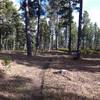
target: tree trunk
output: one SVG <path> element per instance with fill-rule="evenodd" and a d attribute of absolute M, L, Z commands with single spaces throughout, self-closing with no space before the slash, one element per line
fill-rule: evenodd
<path fill-rule="evenodd" d="M 80 58 L 80 49 L 81 41 L 82 29 L 82 14 L 83 4 L 83 0 L 80 0 L 80 5 L 79 18 L 79 23 L 78 30 L 78 34 L 77 47 L 77 58 Z"/>
<path fill-rule="evenodd" d="M 96 37 L 97 30 L 97 26 L 95 22 L 94 26 L 95 26 L 94 38 L 94 50 L 96 50 L 97 46 L 96 40 L 97 36 Z"/>
<path fill-rule="evenodd" d="M 71 6 L 71 2 L 69 0 L 69 9 L 70 7 L 69 14 L 69 38 L 68 49 L 70 53 L 71 51 L 71 41 L 72 43 L 71 39 L 72 41 L 71 32 L 71 25 L 72 21 L 71 16 L 72 18 Z"/>
<path fill-rule="evenodd" d="M 56 39 L 56 51 L 58 48 L 58 15 L 57 14 L 55 18 L 56 18 L 55 22 L 56 21 L 55 23 L 57 24 L 55 27 L 55 31 Z"/>
<path fill-rule="evenodd" d="M 71 33 L 71 23 L 70 21 L 69 30 L 69 35 L 68 48 L 69 52 L 71 52 L 71 41 L 72 43 L 71 38 L 72 40 Z"/>
<path fill-rule="evenodd" d="M 19 49 L 18 38 L 18 27 L 16 25 L 16 38 L 15 39 L 16 43 L 16 47 L 15 47 L 17 51 Z"/>
<path fill-rule="evenodd" d="M 58 31 L 56 29 L 56 51 L 58 48 Z"/>
<path fill-rule="evenodd" d="M 40 37 L 41 39 L 40 32 L 40 9 L 39 0 L 38 1 L 38 11 L 37 12 L 38 16 L 37 20 L 38 18 L 38 21 L 37 25 L 38 23 L 37 28 L 36 41 L 36 46 L 35 44 L 36 49 L 35 54 L 36 55 L 38 47 L 40 47 Z"/>
<path fill-rule="evenodd" d="M 85 48 L 85 36 L 83 35 L 85 35 L 82 31 L 82 47 L 83 51 Z"/>
<path fill-rule="evenodd" d="M 68 39 L 67 35 L 69 35 L 67 33 L 68 29 L 67 31 L 68 27 L 66 25 L 65 35 L 64 33 L 65 37 L 64 47 L 67 48 L 67 40 L 68 42 L 67 37 Z"/>
<path fill-rule="evenodd" d="M 1 35 L 0 33 L 0 52 L 2 48 L 2 44 L 1 41 L 2 43 Z"/>
<path fill-rule="evenodd" d="M 29 13 L 28 4 L 28 0 L 26 0 L 26 4 L 25 15 L 25 27 L 26 33 L 27 47 L 27 56 L 32 56 L 32 36 L 30 31 L 29 20 Z"/>
<path fill-rule="evenodd" d="M 53 49 L 53 31 L 51 27 L 51 26 L 52 25 L 50 21 L 50 38 L 49 47 L 49 51 Z M 51 22 L 51 19 L 50 20 Z"/>

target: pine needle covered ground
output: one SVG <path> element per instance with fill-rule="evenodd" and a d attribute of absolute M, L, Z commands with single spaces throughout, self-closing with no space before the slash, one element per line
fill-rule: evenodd
<path fill-rule="evenodd" d="M 66 55 L 53 55 L 49 54 L 37 56 L 29 58 L 24 55 L 20 54 L 9 54 L 1 53 L 0 56 L 0 100 L 100 100 L 100 55 L 94 55 L 81 58 L 83 59 L 78 60 L 74 60 L 70 57 Z M 14 59 L 13 60 L 9 65 L 11 65 L 9 67 L 5 66 L 4 66 L 3 62 L 4 56 L 10 56 Z"/>

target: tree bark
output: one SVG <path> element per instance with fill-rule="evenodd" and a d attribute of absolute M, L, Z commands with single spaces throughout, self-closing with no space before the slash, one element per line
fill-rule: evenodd
<path fill-rule="evenodd" d="M 32 36 L 30 31 L 29 20 L 29 13 L 28 9 L 29 11 L 28 6 L 28 0 L 26 0 L 26 4 L 25 15 L 25 27 L 26 33 L 27 47 L 27 56 L 32 56 Z"/>
<path fill-rule="evenodd" d="M 71 16 L 72 18 L 71 6 L 71 2 L 69 0 L 69 10 L 70 8 L 69 13 L 69 38 L 68 49 L 70 53 L 71 51 L 71 44 L 72 40 L 71 33 L 71 22 L 72 24 L 71 20 L 72 22 Z"/>
<path fill-rule="evenodd" d="M 80 5 L 79 18 L 79 23 L 78 30 L 78 34 L 77 47 L 77 58 L 80 58 L 80 51 L 81 41 L 82 29 L 82 14 L 83 4 L 83 0 L 80 0 Z"/>

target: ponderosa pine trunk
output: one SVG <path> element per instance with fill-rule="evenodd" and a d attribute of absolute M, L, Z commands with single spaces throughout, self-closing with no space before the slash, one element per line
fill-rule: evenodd
<path fill-rule="evenodd" d="M 25 12 L 25 29 L 26 33 L 27 47 L 27 56 L 32 56 L 32 36 L 30 31 L 29 20 L 29 11 L 28 4 L 28 0 L 26 0 L 26 5 L 25 9 L 26 7 Z"/>
<path fill-rule="evenodd" d="M 80 50 L 81 42 L 82 30 L 82 14 L 83 4 L 83 0 L 80 0 L 80 4 L 79 17 L 79 23 L 78 30 L 78 34 L 77 47 L 77 58 L 80 58 Z"/>

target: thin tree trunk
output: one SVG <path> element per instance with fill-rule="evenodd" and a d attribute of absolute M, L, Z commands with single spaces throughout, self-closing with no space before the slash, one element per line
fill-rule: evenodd
<path fill-rule="evenodd" d="M 71 51 L 71 41 L 72 43 L 71 39 L 72 41 L 71 32 L 71 24 L 72 18 L 71 20 L 72 15 L 71 8 L 71 2 L 69 0 L 69 9 L 70 7 L 69 16 L 69 38 L 68 49 L 70 53 Z"/>
<path fill-rule="evenodd" d="M 83 35 L 85 35 L 82 31 L 82 47 L 83 51 L 85 47 L 85 36 Z"/>
<path fill-rule="evenodd" d="M 97 26 L 95 22 L 94 26 L 95 24 L 95 28 L 94 37 L 94 49 L 96 50 L 97 47 L 96 38 Z"/>
<path fill-rule="evenodd" d="M 18 42 L 18 27 L 16 25 L 16 39 L 15 37 L 16 41 L 16 47 L 15 47 L 17 51 L 19 49 Z"/>
<path fill-rule="evenodd" d="M 49 52 L 51 49 L 51 35 L 50 33 L 50 37 L 49 46 Z"/>
<path fill-rule="evenodd" d="M 49 51 L 53 49 L 53 32 L 51 26 L 52 24 L 50 22 L 50 38 L 49 47 Z M 51 22 L 51 19 L 50 20 Z"/>
<path fill-rule="evenodd" d="M 58 31 L 56 29 L 56 51 L 58 48 Z"/>
<path fill-rule="evenodd" d="M 57 26 L 56 25 L 55 29 L 56 41 L 56 51 L 58 48 L 58 25 Z M 57 24 L 58 24 L 58 15 L 57 16 L 57 20 L 56 18 Z"/>
<path fill-rule="evenodd" d="M 67 48 L 67 29 L 68 27 L 66 25 L 66 29 L 64 33 L 65 33 L 64 36 L 65 34 L 65 38 L 64 47 Z"/>
<path fill-rule="evenodd" d="M 2 44 L 1 41 L 2 43 L 1 35 L 0 33 L 0 52 L 2 48 Z"/>
<path fill-rule="evenodd" d="M 69 31 L 69 35 L 68 48 L 69 52 L 71 52 L 71 41 L 72 43 L 71 38 L 72 40 L 71 33 L 71 23 L 70 21 Z"/>

